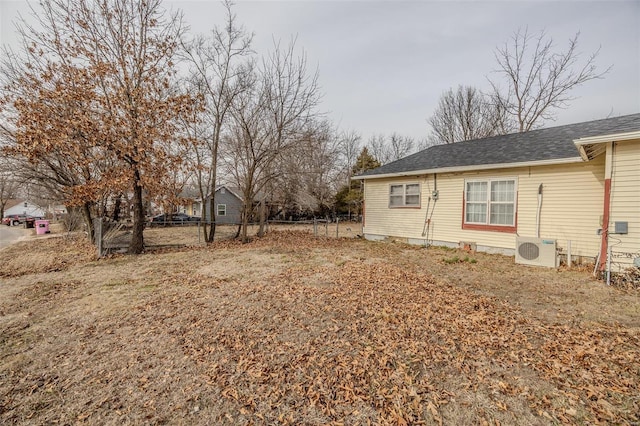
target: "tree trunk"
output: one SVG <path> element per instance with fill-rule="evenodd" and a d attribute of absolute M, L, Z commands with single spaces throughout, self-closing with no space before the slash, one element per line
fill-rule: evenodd
<path fill-rule="evenodd" d="M 207 245 L 214 242 L 216 227 L 216 221 L 215 198 L 217 174 L 217 168 L 218 150 L 220 135 L 220 129 L 221 123 L 216 119 L 214 134 L 214 140 L 212 152 L 211 177 L 210 184 L 210 191 L 211 195 L 210 202 L 210 228 L 209 233 L 206 237 Z"/>
<path fill-rule="evenodd" d="M 119 221 L 120 217 L 122 200 L 122 194 L 119 194 L 116 199 L 114 203 L 114 208 L 112 217 L 115 222 Z"/>
<path fill-rule="evenodd" d="M 260 217 L 259 222 L 259 226 L 258 237 L 263 237 L 265 234 L 266 211 L 265 207 L 265 201 L 263 198 L 260 203 L 260 208 L 259 215 Z"/>
<path fill-rule="evenodd" d="M 213 189 L 211 193 L 209 204 L 210 217 L 209 219 L 210 225 L 209 232 L 206 236 L 206 240 L 207 244 L 213 243 L 215 235 L 216 212 L 215 207 L 215 185 L 212 185 Z"/>
<path fill-rule="evenodd" d="M 91 212 L 91 207 L 90 203 L 84 203 L 82 206 L 82 216 L 86 226 L 87 230 L 87 234 L 89 239 L 92 244 L 95 243 L 95 231 L 93 225 L 92 217 Z"/>
<path fill-rule="evenodd" d="M 249 241 L 248 236 L 248 231 L 249 213 L 249 209 L 246 204 L 243 207 L 243 211 L 241 220 L 242 224 L 241 226 L 242 230 L 241 235 L 241 240 L 243 243 L 247 243 Z"/>
<path fill-rule="evenodd" d="M 207 203 L 206 194 L 203 187 L 201 182 L 202 178 L 198 176 L 198 182 L 201 205 L 200 214 L 201 218 L 200 223 L 202 227 L 205 243 L 208 243 L 209 226 L 209 222 L 207 219 Z"/>
<path fill-rule="evenodd" d="M 140 184 L 140 174 L 137 169 L 134 173 L 133 200 L 133 209 L 134 213 L 133 222 L 133 227 L 129 251 L 130 254 L 139 254 L 143 252 L 144 248 L 143 229 L 144 231 L 144 212 L 142 194 L 142 187 Z"/>

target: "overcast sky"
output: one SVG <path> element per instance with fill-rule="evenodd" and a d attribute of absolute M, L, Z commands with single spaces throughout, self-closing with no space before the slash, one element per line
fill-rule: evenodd
<path fill-rule="evenodd" d="M 493 53 L 496 47 L 505 43 L 519 27 L 528 27 L 531 33 L 545 29 L 560 48 L 564 48 L 569 38 L 580 30 L 580 49 L 584 57 L 601 48 L 597 63 L 601 70 L 614 66 L 604 79 L 589 82 L 572 93 L 578 97 L 569 108 L 558 113 L 557 121 L 546 125 L 564 124 L 640 112 L 640 1 L 465 1 L 238 1 L 235 7 L 238 21 L 255 34 L 254 50 L 265 53 L 271 46 L 274 38 L 287 42 L 292 36 L 297 37 L 297 45 L 305 50 L 312 68 L 318 66 L 323 95 L 322 108 L 341 129 L 358 131 L 367 139 L 374 134 L 395 132 L 420 139 L 428 134 L 427 118 L 431 115 L 442 92 L 462 84 L 488 90 L 487 77 L 497 77 L 492 72 L 496 67 Z M 164 3 L 169 8 L 183 10 L 186 22 L 194 33 L 208 31 L 212 26 L 223 22 L 223 9 L 218 2 L 206 0 L 177 0 Z M 1 43 L 15 43 L 13 22 L 18 11 L 26 9 L 26 0 L 0 0 Z"/>

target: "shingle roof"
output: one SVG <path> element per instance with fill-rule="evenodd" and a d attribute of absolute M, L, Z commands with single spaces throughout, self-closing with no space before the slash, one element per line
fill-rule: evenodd
<path fill-rule="evenodd" d="M 573 141 L 578 138 L 636 131 L 640 131 L 640 113 L 624 116 L 542 129 L 521 133 L 516 133 L 450 144 L 433 146 L 409 156 L 359 175 L 363 177 L 448 168 L 533 162 L 549 160 L 576 159 L 580 156 Z"/>
<path fill-rule="evenodd" d="M 22 199 L 8 199 L 5 204 L 5 210 L 9 209 L 15 206 L 24 202 L 26 200 Z"/>

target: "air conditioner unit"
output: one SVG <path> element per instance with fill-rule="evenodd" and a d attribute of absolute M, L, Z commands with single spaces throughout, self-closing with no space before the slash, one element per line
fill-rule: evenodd
<path fill-rule="evenodd" d="M 518 236 L 516 239 L 516 249 L 515 262 L 521 264 L 539 266 L 550 267 L 554 268 L 558 266 L 557 261 L 556 244 L 556 240 L 539 238 L 523 237 Z"/>

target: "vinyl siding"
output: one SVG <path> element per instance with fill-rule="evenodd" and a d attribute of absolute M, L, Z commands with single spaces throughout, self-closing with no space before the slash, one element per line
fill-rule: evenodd
<path fill-rule="evenodd" d="M 216 206 L 214 208 L 216 223 L 221 224 L 239 224 L 241 220 L 242 201 L 225 188 L 224 192 L 220 189 L 218 189 L 215 194 L 215 202 Z M 217 204 L 226 204 L 226 215 L 222 216 L 217 214 Z M 210 215 L 209 208 L 210 198 L 207 198 L 204 208 L 205 212 L 205 220 L 210 220 Z"/>
<path fill-rule="evenodd" d="M 35 217 L 45 217 L 46 211 L 38 206 L 29 202 L 26 202 L 26 207 L 24 201 L 23 201 L 10 208 L 5 209 L 4 216 L 17 215 L 27 215 Z"/>
<path fill-rule="evenodd" d="M 540 237 L 557 239 L 559 248 L 566 250 L 567 241 L 571 240 L 573 255 L 595 257 L 599 251 L 600 238 L 597 234 L 603 210 L 604 172 L 604 155 L 588 163 L 530 167 L 437 175 L 438 200 L 433 208 L 429 233 L 429 239 L 435 242 L 456 245 L 461 241 L 474 242 L 483 249 L 511 252 L 515 249 L 516 234 L 491 231 L 462 229 L 465 179 L 515 178 L 517 191 L 517 235 L 536 237 L 536 221 L 538 186 L 543 183 L 543 198 L 540 222 Z M 430 175 L 417 179 L 374 179 L 365 181 L 365 225 L 364 232 L 367 237 L 397 237 L 409 240 L 426 240 L 422 235 L 427 212 L 428 198 L 435 187 L 434 176 Z M 421 209 L 388 209 L 389 184 L 394 183 L 421 183 Z"/>
<path fill-rule="evenodd" d="M 640 140 L 614 143 L 612 162 L 612 175 L 610 217 L 609 228 L 613 233 L 616 221 L 628 222 L 628 235 L 611 235 L 610 240 L 613 266 L 612 270 L 632 266 L 634 258 L 640 257 Z"/>

